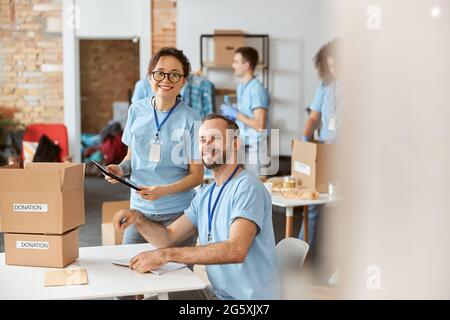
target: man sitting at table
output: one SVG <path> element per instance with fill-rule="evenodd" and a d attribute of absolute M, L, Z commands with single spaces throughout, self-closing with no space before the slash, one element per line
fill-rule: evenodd
<path fill-rule="evenodd" d="M 202 188 L 183 215 L 167 227 L 163 225 L 145 218 L 143 214 L 136 210 L 124 210 L 117 212 L 114 218 L 115 228 L 123 230 L 133 223 L 144 238 L 158 249 L 140 253 L 131 259 L 130 268 L 141 273 L 156 269 L 169 262 L 205 265 L 212 288 L 185 293 L 169 294 L 169 298 L 196 299 L 280 299 L 280 292 L 272 218 L 272 208 L 270 196 L 264 185 L 256 177 L 245 170 L 238 163 L 238 151 L 240 147 L 239 128 L 235 122 L 217 114 L 212 114 L 203 119 L 199 132 L 199 141 L 202 159 L 206 168 L 212 169 L 215 182 Z M 199 236 L 200 245 L 195 247 L 172 247 L 195 234 Z"/>

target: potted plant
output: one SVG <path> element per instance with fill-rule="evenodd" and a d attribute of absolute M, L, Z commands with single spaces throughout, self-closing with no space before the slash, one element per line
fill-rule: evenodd
<path fill-rule="evenodd" d="M 0 108 L 0 165 L 8 164 L 8 157 L 20 156 L 20 147 L 13 144 L 11 140 L 12 139 L 8 139 L 8 135 L 12 134 L 16 129 L 23 127 L 21 123 L 14 119 L 14 113 L 19 110 L 12 108 Z"/>

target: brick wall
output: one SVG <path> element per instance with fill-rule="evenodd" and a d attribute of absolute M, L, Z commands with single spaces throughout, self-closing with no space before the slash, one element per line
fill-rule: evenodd
<path fill-rule="evenodd" d="M 51 123 L 64 121 L 63 100 L 62 34 L 61 9 L 61 0 L 0 0 L 0 107 L 15 108 L 21 110 L 16 114 L 16 118 L 25 124 L 38 122 Z M 165 46 L 176 46 L 176 0 L 152 0 L 152 48 L 154 52 Z M 97 128 L 102 125 L 86 125 Z"/>
<path fill-rule="evenodd" d="M 19 109 L 16 118 L 25 124 L 36 122 L 63 122 L 63 90 L 61 0 L 48 1 L 40 0 L 0 0 L 0 106 Z"/>
<path fill-rule="evenodd" d="M 152 52 L 154 53 L 160 49 L 160 48 L 168 46 L 172 47 L 176 46 L 176 0 L 152 0 L 152 35 L 153 33 L 152 42 Z"/>
<path fill-rule="evenodd" d="M 80 81 L 81 103 L 81 116 L 82 132 L 91 133 L 97 133 L 104 127 L 113 116 L 112 106 L 114 101 L 129 101 L 129 93 L 133 91 L 135 83 L 139 78 L 139 43 L 134 43 L 130 40 L 80 40 Z"/>

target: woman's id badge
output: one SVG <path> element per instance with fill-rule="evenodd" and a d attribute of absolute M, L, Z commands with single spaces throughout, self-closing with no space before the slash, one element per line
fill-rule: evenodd
<path fill-rule="evenodd" d="M 161 153 L 162 145 L 159 139 L 157 140 L 152 140 L 150 146 L 149 159 L 151 162 L 155 162 L 159 163 L 161 160 Z"/>

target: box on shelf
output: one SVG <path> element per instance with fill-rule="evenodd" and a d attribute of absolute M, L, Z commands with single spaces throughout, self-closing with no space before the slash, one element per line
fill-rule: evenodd
<path fill-rule="evenodd" d="M 233 61 L 234 53 L 236 49 L 245 45 L 245 41 L 244 32 L 241 30 L 214 30 L 214 66 L 222 66 L 231 67 Z"/>

